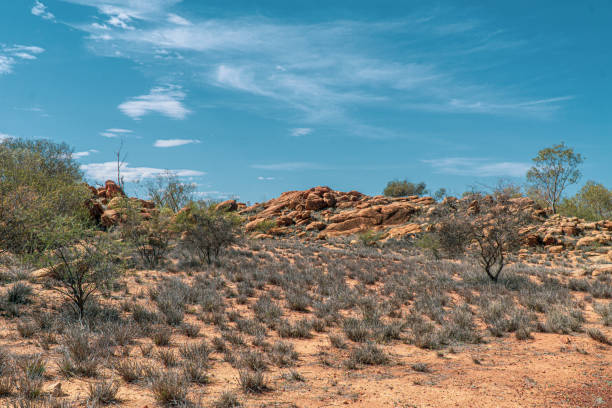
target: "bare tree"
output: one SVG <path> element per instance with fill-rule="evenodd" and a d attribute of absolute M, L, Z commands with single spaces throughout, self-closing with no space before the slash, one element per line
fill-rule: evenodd
<path fill-rule="evenodd" d="M 455 257 L 467 252 L 472 254 L 491 280 L 497 282 L 500 275 L 508 260 L 507 255 L 518 250 L 522 241 L 521 227 L 525 225 L 529 218 L 529 214 L 505 196 L 499 194 L 495 197 L 475 195 L 468 200 L 462 200 L 447 204 L 440 213 L 437 231 L 440 247 L 447 255 Z"/>
<path fill-rule="evenodd" d="M 51 288 L 66 297 L 73 305 L 80 318 L 83 318 L 86 306 L 94 294 L 111 283 L 116 277 L 120 270 L 120 264 L 115 258 L 117 249 L 109 239 L 103 236 L 88 235 L 77 242 L 73 242 L 59 238 L 59 242 L 52 249 L 46 259 L 49 270 L 47 276 Z"/>
<path fill-rule="evenodd" d="M 157 176 L 154 181 L 149 181 L 146 185 L 147 192 L 150 200 L 152 200 L 158 208 L 169 208 L 175 213 L 188 204 L 193 201 L 195 188 L 193 184 L 182 182 L 176 174 L 170 170 L 166 170 Z"/>
<path fill-rule="evenodd" d="M 117 185 L 122 189 L 124 189 L 124 179 L 121 175 L 121 169 L 125 164 L 126 159 L 127 157 L 127 153 L 122 156 L 122 152 L 124 145 L 124 141 L 122 138 L 118 149 L 115 153 L 117 162 Z"/>

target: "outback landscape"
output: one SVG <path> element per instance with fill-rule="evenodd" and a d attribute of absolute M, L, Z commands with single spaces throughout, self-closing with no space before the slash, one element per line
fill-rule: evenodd
<path fill-rule="evenodd" d="M 0 408 L 326 408 L 612 408 L 612 63 L 612 1 L 342 0 L 0 0 Z"/>
<path fill-rule="evenodd" d="M 190 186 L 165 173 L 150 187 L 148 199 L 129 198 L 114 180 L 97 187 L 84 184 L 68 146 L 45 141 L 10 140 L 2 142 L 2 254 L 0 318 L 0 399 L 7 406 L 100 406 L 321 407 L 325 406 L 402 407 L 474 406 L 485 407 L 612 407 L 612 222 L 555 214 L 507 184 L 488 193 L 471 191 L 459 198 L 410 195 L 424 188 L 408 182 L 392 181 L 381 196 L 335 191 L 327 187 L 288 192 L 273 200 L 248 206 L 233 200 L 221 202 L 193 201 Z M 592 183 L 577 196 L 560 204 L 562 211 L 579 211 L 596 219 L 585 197 Z M 547 170 L 548 160 L 562 153 L 577 157 L 572 150 L 561 145 L 541 153 L 533 169 Z M 576 174 L 578 162 L 565 160 L 564 174 Z"/>

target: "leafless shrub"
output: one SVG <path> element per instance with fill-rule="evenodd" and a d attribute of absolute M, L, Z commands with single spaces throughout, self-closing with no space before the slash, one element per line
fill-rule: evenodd
<path fill-rule="evenodd" d="M 598 329 L 596 328 L 590 328 L 587 330 L 587 334 L 593 339 L 603 344 L 608 345 L 612 345 L 612 340 L 608 338 L 605 334 Z"/>
<path fill-rule="evenodd" d="M 103 380 L 89 385 L 88 394 L 88 403 L 93 404 L 107 405 L 118 402 L 117 394 L 120 387 L 119 383 L 115 381 L 111 380 Z"/>
<path fill-rule="evenodd" d="M 268 386 L 267 379 L 263 373 L 259 371 L 239 370 L 239 376 L 238 380 L 241 388 L 245 393 L 250 394 L 257 394 L 266 392 L 270 390 L 270 387 Z"/>
<path fill-rule="evenodd" d="M 467 249 L 474 254 L 479 264 L 493 282 L 497 282 L 502 271 L 507 262 L 507 255 L 519 249 L 522 240 L 521 227 L 526 224 L 528 217 L 526 213 L 502 194 L 484 197 L 477 195 L 473 196 L 471 202 L 464 200 L 450 202 L 439 212 L 438 234 L 441 249 L 452 256 L 459 255 Z"/>

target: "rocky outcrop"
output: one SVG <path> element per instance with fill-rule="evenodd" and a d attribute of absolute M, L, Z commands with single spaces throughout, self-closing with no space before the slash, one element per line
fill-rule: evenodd
<path fill-rule="evenodd" d="M 113 180 L 107 180 L 104 185 L 97 188 L 89 185 L 89 188 L 92 193 L 92 197 L 86 204 L 92 218 L 100 225 L 107 228 L 120 224 L 125 218 L 125 200 L 128 200 L 130 207 L 138 210 L 144 219 L 150 218 L 152 211 L 155 211 L 155 206 L 153 202 L 136 198 L 128 198 L 122 189 Z"/>
<path fill-rule="evenodd" d="M 265 237 L 292 235 L 305 238 L 324 239 L 361 233 L 370 230 L 383 233 L 383 239 L 398 239 L 416 235 L 433 228 L 434 221 L 431 216 L 441 206 L 454 206 L 463 200 L 468 212 L 478 214 L 481 210 L 479 203 L 468 198 L 447 197 L 442 203 L 436 203 L 433 198 L 414 196 L 395 198 L 380 196 L 368 196 L 356 191 L 342 192 L 333 190 L 328 187 L 319 186 L 303 191 L 290 191 L 282 194 L 277 198 L 237 210 L 247 219 L 246 231 L 261 235 L 261 226 L 266 225 L 270 227 Z M 588 250 L 595 247 L 612 246 L 612 221 L 587 222 L 576 218 L 569 218 L 556 215 L 549 217 L 544 209 L 540 208 L 530 199 L 526 197 L 510 199 L 510 206 L 532 214 L 532 222 L 521 231 L 524 237 L 524 247 L 529 248 L 540 248 L 547 253 L 556 253 L 569 250 Z M 235 207 L 230 204 L 221 203 L 225 206 Z"/>
<path fill-rule="evenodd" d="M 422 197 L 414 196 L 402 198 L 392 198 L 381 196 L 367 196 L 356 191 L 342 192 L 333 190 L 328 187 L 320 186 L 303 191 L 291 191 L 283 193 L 280 197 L 245 208 L 239 212 L 247 218 L 246 231 L 255 231 L 262 222 L 273 222 L 276 228 L 269 234 L 277 236 L 291 234 L 322 239 L 358 233 L 369 230 L 384 231 L 393 231 L 393 237 L 420 232 L 421 227 L 415 228 L 410 222 L 414 215 L 421 213 L 436 202 L 430 197 Z"/>

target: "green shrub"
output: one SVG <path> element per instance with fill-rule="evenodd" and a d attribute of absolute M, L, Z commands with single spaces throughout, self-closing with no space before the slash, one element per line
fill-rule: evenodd
<path fill-rule="evenodd" d="M 6 139 L 0 143 L 0 232 L 0 250 L 4 250 L 17 254 L 27 254 L 42 251 L 46 246 L 44 235 L 55 228 L 57 224 L 76 223 L 87 223 L 90 218 L 85 204 L 91 193 L 83 182 L 78 163 L 72 159 L 71 149 L 65 144 L 58 144 L 43 140 L 26 141 L 19 139 Z"/>
<path fill-rule="evenodd" d="M 559 206 L 559 213 L 569 217 L 576 217 L 591 221 L 595 221 L 612 218 L 612 190 L 608 189 L 603 185 L 589 180 L 574 197 L 564 199 Z"/>
<path fill-rule="evenodd" d="M 406 180 L 401 181 L 399 180 L 388 181 L 387 185 L 383 191 L 383 195 L 390 197 L 402 197 L 416 195 L 422 195 L 427 193 L 426 184 L 423 182 L 416 184 L 409 182 Z"/>
<path fill-rule="evenodd" d="M 374 246 L 378 244 L 378 243 L 384 235 L 384 232 L 380 231 L 378 232 L 370 230 L 369 230 L 362 233 L 358 234 L 358 238 L 361 243 L 366 246 Z"/>
<path fill-rule="evenodd" d="M 275 220 L 263 220 L 255 226 L 255 230 L 264 234 L 268 234 L 272 228 L 276 228 L 277 224 Z"/>
<path fill-rule="evenodd" d="M 237 227 L 241 221 L 239 217 L 231 213 L 216 210 L 213 204 L 202 202 L 192 203 L 183 211 L 178 214 L 176 218 L 176 228 L 181 234 L 181 245 L 190 255 L 201 263 L 205 262 L 210 264 L 219 257 L 220 251 L 236 242 L 238 232 Z"/>
<path fill-rule="evenodd" d="M 130 200 L 124 199 L 122 203 L 123 212 L 126 216 L 126 220 L 121 226 L 121 235 L 125 242 L 135 249 L 138 256 L 145 266 L 151 268 L 156 268 L 164 259 L 170 249 L 172 220 L 170 211 L 166 209 L 152 211 L 148 219 L 143 218 L 139 208 Z"/>
<path fill-rule="evenodd" d="M 417 247 L 425 251 L 430 252 L 435 259 L 440 259 L 440 240 L 437 234 L 431 233 L 425 233 L 418 238 L 415 243 Z"/>

